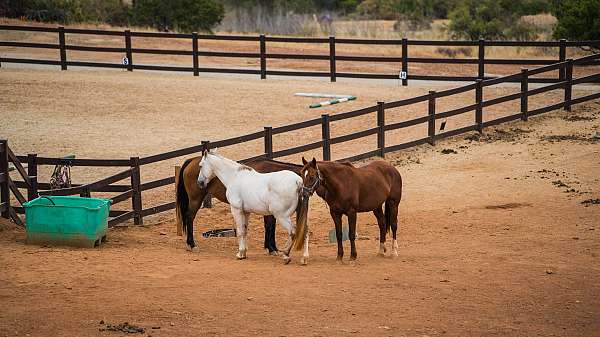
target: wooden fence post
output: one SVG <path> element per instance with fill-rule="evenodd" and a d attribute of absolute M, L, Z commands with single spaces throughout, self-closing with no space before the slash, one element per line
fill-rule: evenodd
<path fill-rule="evenodd" d="M 37 154 L 28 154 L 27 157 L 28 166 L 27 169 L 28 178 L 30 182 L 30 186 L 28 188 L 28 202 L 38 197 L 37 165 Z"/>
<path fill-rule="evenodd" d="M 199 76 L 199 69 L 198 48 L 198 33 L 193 31 L 192 35 L 192 39 L 193 59 L 193 75 L 195 76 Z"/>
<path fill-rule="evenodd" d="M 408 41 L 405 37 L 402 40 L 402 71 L 406 73 L 408 77 Z M 407 86 L 408 82 L 408 78 L 404 79 L 402 79 L 402 86 Z"/>
<path fill-rule="evenodd" d="M 428 122 L 428 133 L 429 141 L 428 141 L 431 146 L 435 145 L 435 99 L 436 91 L 429 91 L 428 110 L 429 119 Z"/>
<path fill-rule="evenodd" d="M 559 42 L 559 58 L 558 62 L 565 62 L 566 60 L 566 39 L 560 39 Z M 566 77 L 566 71 L 565 67 L 561 67 L 559 70 L 559 81 L 564 81 Z"/>
<path fill-rule="evenodd" d="M 266 39 L 264 34 L 259 35 L 260 45 L 260 71 L 261 79 L 266 79 Z"/>
<path fill-rule="evenodd" d="M 572 58 L 567 60 L 566 69 L 566 78 L 566 82 L 564 88 L 564 110 L 571 112 L 572 85 L 573 75 L 573 62 Z"/>
<path fill-rule="evenodd" d="M 0 216 L 6 219 L 10 219 L 10 203 L 9 186 L 8 182 L 9 178 L 8 167 L 8 141 L 4 139 L 0 139 L 0 177 L 4 177 L 0 182 L 0 204 L 6 203 L 7 208 L 0 213 Z"/>
<path fill-rule="evenodd" d="M 212 195 L 211 193 L 207 193 L 202 203 L 202 207 L 205 208 L 212 208 Z M 203 141 L 201 142 L 203 149 L 203 151 L 208 151 L 210 147 L 210 141 Z"/>
<path fill-rule="evenodd" d="M 63 25 L 58 27 L 59 37 L 60 58 L 61 66 L 61 70 L 67 70 L 67 64 L 66 47 L 65 34 Z"/>
<path fill-rule="evenodd" d="M 483 80 L 477 78 L 476 83 L 475 94 L 475 98 L 477 106 L 475 112 L 475 122 L 477 126 L 477 131 L 481 134 L 483 131 L 483 117 L 482 119 L 483 109 L 482 103 L 483 99 Z"/>
<path fill-rule="evenodd" d="M 485 73 L 485 42 L 484 38 L 479 40 L 478 49 L 478 78 L 480 79 L 484 79 Z"/>
<path fill-rule="evenodd" d="M 322 144 L 323 152 L 323 160 L 325 161 L 329 161 L 331 160 L 330 137 L 330 116 L 327 114 L 322 114 L 321 124 L 322 126 L 322 136 L 323 146 Z"/>
<path fill-rule="evenodd" d="M 521 111 L 522 115 L 521 118 L 524 122 L 528 120 L 528 69 L 521 69 Z"/>
<path fill-rule="evenodd" d="M 266 158 L 271 159 L 273 158 L 273 141 L 272 136 L 273 138 L 272 128 L 271 126 L 267 126 L 265 127 L 264 128 L 264 149 Z"/>
<path fill-rule="evenodd" d="M 133 71 L 133 66 L 132 51 L 131 34 L 130 30 L 125 30 L 124 32 L 125 36 L 126 56 L 128 60 L 127 67 L 127 71 Z"/>
<path fill-rule="evenodd" d="M 377 127 L 378 125 L 377 141 L 379 156 L 383 158 L 385 157 L 385 109 L 384 102 L 380 101 L 377 104 Z"/>
<path fill-rule="evenodd" d="M 131 187 L 133 191 L 132 198 L 132 206 L 134 214 L 134 225 L 143 225 L 142 207 L 141 184 L 140 172 L 139 157 L 130 157 L 130 166 L 132 170 L 131 175 Z"/>
<path fill-rule="evenodd" d="M 332 82 L 336 82 L 336 59 L 335 40 L 335 36 L 330 36 L 329 39 L 330 60 L 330 81 Z"/>

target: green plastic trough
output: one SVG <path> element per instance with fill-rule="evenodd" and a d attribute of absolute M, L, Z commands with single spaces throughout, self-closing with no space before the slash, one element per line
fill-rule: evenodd
<path fill-rule="evenodd" d="M 43 196 L 30 201 L 24 204 L 26 220 L 27 244 L 36 244 L 67 245 L 81 247 L 95 247 L 105 240 L 108 227 L 108 217 L 111 200 L 107 199 L 74 197 L 70 196 Z"/>

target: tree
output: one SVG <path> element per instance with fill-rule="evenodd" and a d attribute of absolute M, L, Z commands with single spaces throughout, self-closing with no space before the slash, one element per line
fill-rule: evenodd
<path fill-rule="evenodd" d="M 573 40 L 600 40 L 600 0 L 563 0 L 558 7 L 555 12 L 558 22 L 553 33 L 554 38 L 559 39 L 563 38 Z"/>

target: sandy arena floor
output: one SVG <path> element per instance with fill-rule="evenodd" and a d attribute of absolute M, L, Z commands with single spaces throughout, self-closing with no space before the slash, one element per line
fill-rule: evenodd
<path fill-rule="evenodd" d="M 575 107 L 572 113 L 560 111 L 487 130 L 482 137 L 466 135 L 387 156 L 400 170 L 405 183 L 400 212 L 400 257 L 377 258 L 378 230 L 372 214 L 359 215 L 358 262 L 335 263 L 335 246 L 326 239 L 332 226 L 325 203 L 315 197 L 311 202 L 311 264 L 300 267 L 297 256 L 289 266 L 261 250 L 263 230 L 259 217 L 252 217 L 249 260 L 235 261 L 235 238 L 202 239 L 201 231 L 231 226 L 232 220 L 226 205 L 217 202 L 212 210 L 202 210 L 195 224 L 200 253 L 186 252 L 182 238 L 176 235 L 173 211 L 146 220 L 147 226 L 111 229 L 108 243 L 97 249 L 25 246 L 24 231 L 2 221 L 0 228 L 0 336 L 123 336 L 123 332 L 106 331 L 107 324 L 129 323 L 145 328 L 145 336 L 308 336 L 595 336 L 600 330 L 599 204 L 600 192 L 600 101 Z M 375 81 L 344 81 L 334 84 L 316 80 L 273 79 L 262 81 L 220 76 L 197 78 L 173 74 L 15 69 L 0 69 L 0 107 L 3 117 L 0 133 L 17 153 L 35 152 L 49 157 L 73 152 L 80 158 L 122 158 L 152 154 L 195 144 L 204 139 L 219 139 L 319 116 L 424 93 L 431 88 L 399 87 Z M 298 91 L 326 91 L 359 95 L 358 101 L 320 110 L 306 109 L 311 100 L 291 96 Z M 276 150 L 320 137 L 319 127 L 303 135 L 276 138 Z M 179 159 L 143 168 L 144 180 L 171 174 Z M 333 149 L 335 158 L 371 149 L 374 138 Z M 369 127 L 372 117 L 331 126 L 335 136 Z M 222 150 L 236 158 L 260 153 L 261 142 Z M 145 204 L 172 200 L 172 186 L 143 196 Z M 389 113 L 390 122 L 424 114 L 423 105 Z M 517 105 L 505 104 L 485 112 L 489 119 L 518 111 Z M 77 181 L 89 181 L 106 175 L 105 171 L 74 170 Z M 471 103 L 472 96 L 439 102 L 441 110 Z M 537 97 L 531 108 L 559 100 L 559 91 Z M 424 133 L 417 129 L 389 136 L 390 144 Z M 486 98 L 514 92 L 513 87 L 486 90 Z M 451 130 L 471 120 L 471 115 L 447 121 Z M 454 149 L 457 154 L 441 154 L 442 149 Z"/>

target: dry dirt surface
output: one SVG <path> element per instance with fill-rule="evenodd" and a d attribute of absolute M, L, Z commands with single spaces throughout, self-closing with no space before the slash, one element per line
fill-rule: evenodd
<path fill-rule="evenodd" d="M 309 266 L 300 266 L 297 253 L 289 266 L 262 251 L 262 220 L 255 216 L 251 218 L 249 259 L 237 262 L 235 238 L 201 238 L 201 231 L 232 226 L 232 218 L 225 204 L 216 203 L 213 209 L 201 211 L 195 222 L 199 253 L 186 252 L 183 238 L 176 236 L 174 211 L 146 219 L 146 226 L 111 229 L 107 243 L 96 249 L 26 246 L 24 231 L 7 222 L 0 223 L 0 336 L 193 336 L 597 336 L 600 329 L 600 206 L 596 201 L 600 196 L 600 102 L 596 101 L 575 107 L 572 113 L 560 111 L 486 130 L 484 135 L 470 134 L 386 156 L 404 176 L 404 190 L 399 219 L 400 257 L 377 257 L 378 231 L 373 214 L 361 214 L 358 219 L 358 260 L 353 264 L 346 257 L 341 265 L 335 261 L 336 247 L 327 240 L 332 224 L 326 205 L 316 197 L 310 201 L 311 255 Z M 225 122 L 184 127 L 199 130 L 197 139 L 256 130 L 263 122 L 284 123 L 302 120 L 321 111 L 310 111 L 297 98 L 281 101 L 294 89 L 352 90 L 372 101 L 410 94 L 373 82 L 332 84 L 309 80 L 295 85 L 290 81 L 241 81 L 228 78 L 198 79 L 143 73 L 112 76 L 96 72 L 59 72 L 5 69 L 0 72 L 2 113 L 8 113 L 11 124 L 0 126 L 18 152 L 38 151 L 57 156 L 61 151 L 83 152 L 85 157 L 125 156 L 135 147 L 144 155 L 189 145 L 193 135 L 177 133 L 176 119 L 187 116 L 191 122 L 208 118 L 205 109 L 216 111 L 215 104 L 233 96 L 231 87 L 248 100 L 220 112 Z M 168 90 L 187 85 L 199 101 L 186 104 L 187 94 Z M 266 96 L 253 98 L 255 114 L 249 109 L 252 92 L 274 90 Z M 172 198 L 172 188 L 147 198 Z M 145 86 L 152 92 L 136 96 L 130 92 Z M 509 105 L 490 114 L 500 114 L 517 110 Z M 350 149 L 367 149 L 364 143 L 351 145 Z M 283 244 L 283 233 L 278 227 L 278 243 Z M 409 88 L 411 95 L 428 88 Z M 280 141 L 292 146 L 299 138 Z M 541 98 L 555 100 L 561 92 Z M 76 100 L 77 91 L 89 95 Z M 169 97 L 169 102 L 160 103 L 160 97 Z M 142 131 L 127 134 L 136 126 Z M 156 169 L 173 171 L 168 165 Z M 231 153 L 241 155 L 243 148 Z M 94 174 L 81 172 L 83 178 Z"/>

